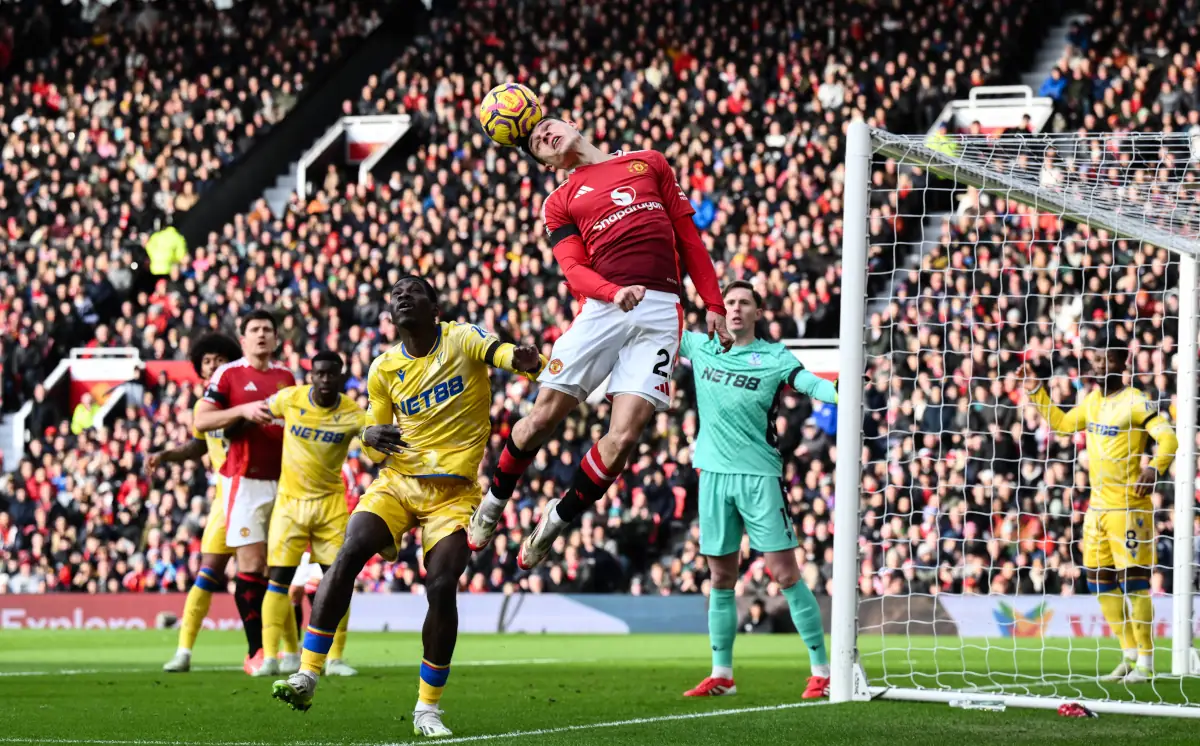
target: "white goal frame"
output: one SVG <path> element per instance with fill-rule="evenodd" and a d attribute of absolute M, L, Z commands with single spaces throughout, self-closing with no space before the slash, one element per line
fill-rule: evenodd
<path fill-rule="evenodd" d="M 1200 707 L 1158 703 L 1079 699 L 1058 694 L 1046 696 L 983 691 L 872 686 L 858 658 L 859 542 L 863 433 L 863 385 L 869 213 L 872 158 L 882 157 L 927 170 L 962 185 L 1054 213 L 1072 221 L 1108 231 L 1115 237 L 1139 241 L 1172 251 L 1180 258 L 1178 408 L 1179 444 L 1175 464 L 1174 546 L 1192 548 L 1196 480 L 1197 270 L 1200 242 L 1122 215 L 1119 211 L 1091 205 L 1069 194 L 1045 188 L 931 149 L 911 136 L 897 136 L 856 121 L 849 125 L 846 144 L 840 343 L 841 377 L 854 385 L 841 386 L 838 412 L 833 584 L 831 631 L 831 702 L 843 702 L 882 699 L 946 703 L 957 700 L 999 702 L 1009 706 L 1055 709 L 1065 702 L 1078 702 L 1099 713 L 1154 715 L 1200 718 Z M 1194 571 L 1191 551 L 1174 551 L 1172 676 L 1192 676 L 1200 674 L 1192 637 Z M 1193 158 L 1200 157 L 1200 146 L 1192 140 Z"/>

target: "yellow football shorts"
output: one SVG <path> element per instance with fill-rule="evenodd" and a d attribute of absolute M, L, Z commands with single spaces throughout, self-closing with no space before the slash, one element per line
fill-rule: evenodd
<path fill-rule="evenodd" d="M 227 555 L 233 554 L 233 551 L 225 544 L 226 528 L 225 501 L 222 493 L 221 480 L 217 478 L 215 493 L 208 513 L 206 525 L 201 538 L 201 550 L 202 554 Z"/>
<path fill-rule="evenodd" d="M 373 482 L 354 511 L 375 514 L 385 521 L 393 537 L 393 546 L 380 555 L 387 560 L 394 560 L 402 537 L 409 531 L 417 527 L 421 528 L 421 541 L 424 552 L 428 553 L 437 542 L 459 530 L 465 530 L 472 513 L 483 497 L 481 489 L 477 481 L 454 478 L 421 478 L 398 474 L 390 470 L 384 470 Z"/>
<path fill-rule="evenodd" d="M 344 495 L 340 494 L 317 498 L 298 499 L 280 493 L 274 506 L 268 532 L 268 565 L 272 567 L 297 567 L 303 554 L 311 546 L 311 562 L 326 566 L 332 564 L 343 543 L 349 516 Z"/>
<path fill-rule="evenodd" d="M 1153 515 L 1151 510 L 1134 509 L 1130 510 L 1088 510 L 1085 516 L 1083 528 L 1082 553 L 1084 566 L 1090 568 L 1114 567 L 1121 570 L 1133 567 L 1152 567 L 1156 561 Z"/>

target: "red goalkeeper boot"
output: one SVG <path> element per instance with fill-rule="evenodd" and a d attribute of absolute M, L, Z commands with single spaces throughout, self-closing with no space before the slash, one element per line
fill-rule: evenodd
<path fill-rule="evenodd" d="M 809 678 L 801 699 L 813 699 L 829 697 L 830 678 L 819 676 L 814 675 Z"/>
<path fill-rule="evenodd" d="M 694 688 L 685 692 L 684 697 L 699 697 L 726 696 L 736 694 L 736 685 L 732 679 L 716 678 L 708 676 Z"/>

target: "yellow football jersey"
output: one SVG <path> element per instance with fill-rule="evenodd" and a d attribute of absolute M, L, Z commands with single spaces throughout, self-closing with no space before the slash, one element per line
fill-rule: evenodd
<path fill-rule="evenodd" d="M 425 357 L 413 358 L 400 343 L 394 346 L 374 361 L 368 374 L 371 425 L 398 424 L 407 447 L 401 454 L 388 456 L 382 469 L 411 477 L 455 477 L 475 481 L 491 430 L 490 407 L 492 397 L 488 369 L 490 365 L 524 375 L 512 368 L 513 345 L 501 343 L 497 337 L 475 325 L 440 322 L 438 339 Z"/>
<path fill-rule="evenodd" d="M 222 430 L 215 430 L 204 433 L 198 431 L 193 428 L 193 438 L 206 441 L 207 453 L 210 459 L 212 472 L 217 473 L 226 460 L 228 442 L 224 437 Z M 195 406 L 193 412 L 193 422 L 195 418 Z M 196 407 L 200 406 L 198 401 Z"/>
<path fill-rule="evenodd" d="M 337 404 L 326 410 L 313 402 L 311 384 L 283 388 L 267 400 L 271 413 L 284 420 L 281 471 L 278 493 L 281 498 L 316 499 L 343 495 L 345 491 L 341 471 L 350 446 L 357 434 L 367 424 L 367 414 L 349 397 L 340 394 Z"/>
<path fill-rule="evenodd" d="M 1141 460 L 1150 437 L 1158 444 L 1152 463 L 1161 475 L 1171 466 L 1178 444 L 1174 431 L 1141 391 L 1130 387 L 1106 398 L 1098 388 L 1090 392 L 1079 405 L 1066 412 L 1054 405 L 1045 389 L 1041 388 L 1031 395 L 1032 402 L 1056 432 L 1066 434 L 1086 430 L 1086 444 L 1089 460 L 1089 480 L 1091 484 L 1090 508 L 1100 510 L 1127 509 L 1148 509 L 1151 505 L 1150 498 L 1138 498 L 1135 492 L 1141 469 Z"/>

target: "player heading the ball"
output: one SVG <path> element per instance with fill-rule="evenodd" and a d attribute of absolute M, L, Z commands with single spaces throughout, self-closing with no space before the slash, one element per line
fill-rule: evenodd
<path fill-rule="evenodd" d="M 647 150 L 610 154 L 602 152 L 572 125 L 560 119 L 543 118 L 521 146 L 541 164 L 571 173 L 544 202 L 542 218 L 551 247 L 573 294 L 586 300 L 570 328 L 554 344 L 550 362 L 539 378 L 540 390 L 531 413 L 515 425 L 493 472 L 489 493 L 472 517 L 469 536 L 473 550 L 487 546 L 517 482 L 538 451 L 566 415 L 608 378 L 608 395 L 613 401 L 609 430 L 583 457 L 570 487 L 562 497 L 548 501 L 538 524 L 519 548 L 518 565 L 526 570 L 542 562 L 557 536 L 605 493 L 621 471 L 653 413 L 667 409 L 671 398 L 670 378 L 677 359 L 685 315 L 681 300 L 683 271 L 689 274 L 705 306 L 708 337 L 716 336 L 725 350 L 733 343 L 725 324 L 725 308 L 711 260 L 692 219 L 693 208 L 677 182 L 670 164 L 660 152 Z"/>

